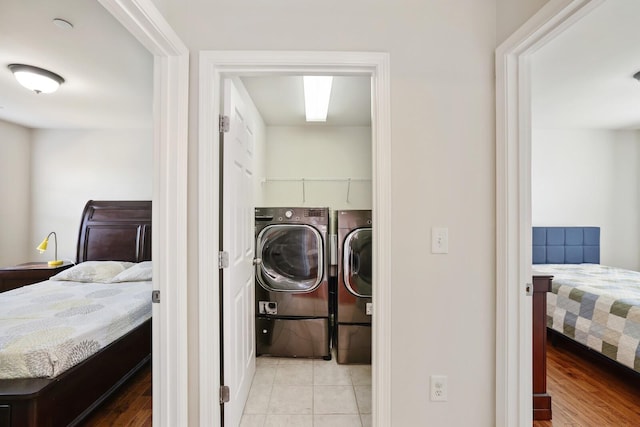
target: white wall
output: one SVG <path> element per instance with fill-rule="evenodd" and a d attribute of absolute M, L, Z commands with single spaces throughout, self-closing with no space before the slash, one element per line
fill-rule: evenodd
<path fill-rule="evenodd" d="M 51 231 L 56 231 L 58 240 L 58 258 L 75 261 L 77 240 L 82 212 L 87 200 L 151 200 L 153 180 L 153 136 L 151 128 L 128 130 L 34 130 L 32 142 L 31 213 L 31 239 L 36 245 Z M 43 254 L 34 253 L 31 259 L 45 261 L 53 258 L 53 248 L 50 241 L 49 249 Z"/>
<path fill-rule="evenodd" d="M 392 287 L 391 409 L 393 426 L 495 426 L 495 153 L 494 52 L 496 41 L 496 0 L 434 0 L 411 2 L 354 0 L 347 2 L 332 0 L 321 2 L 204 2 L 197 0 L 170 0 L 168 21 L 196 57 L 199 50 L 304 50 L 381 51 L 390 53 L 392 166 L 391 221 L 391 259 L 380 261 L 391 263 Z M 197 72 L 192 72 L 189 183 L 197 182 L 198 93 Z M 449 375 L 449 402 L 443 403 L 428 401 L 428 379 L 431 374 Z M 431 226 L 449 226 L 449 255 L 434 255 L 428 251 Z M 190 358 L 190 396 L 197 396 L 197 364 Z M 190 228 L 190 259 L 197 259 L 197 228 Z M 190 300 L 197 297 L 197 274 L 190 274 Z M 190 422 L 198 426 L 196 409 L 190 399 Z M 197 340 L 190 334 L 190 353 L 197 352 Z M 189 210 L 197 209 L 198 201 L 191 198 Z"/>
<path fill-rule="evenodd" d="M 0 267 L 10 266 L 27 261 L 39 243 L 30 240 L 29 226 L 30 208 L 30 156 L 31 152 L 30 129 L 18 125 L 0 120 Z"/>
<path fill-rule="evenodd" d="M 371 127 L 291 126 L 267 126 L 266 160 L 266 182 L 262 183 L 265 193 L 265 206 L 313 206 L 328 207 L 333 210 L 344 209 L 372 209 L 371 179 Z M 353 179 L 349 185 L 348 178 Z M 306 180 L 303 185 L 301 178 Z"/>
<path fill-rule="evenodd" d="M 550 0 L 496 0 L 497 27 L 496 40 L 498 45 L 504 41 L 521 26 L 542 7 Z"/>
<path fill-rule="evenodd" d="M 535 129 L 532 136 L 532 224 L 538 226 L 601 226 L 601 263 L 636 270 L 640 267 L 640 215 L 640 200 L 639 196 L 640 186 L 640 131 L 580 130 L 549 130 Z"/>

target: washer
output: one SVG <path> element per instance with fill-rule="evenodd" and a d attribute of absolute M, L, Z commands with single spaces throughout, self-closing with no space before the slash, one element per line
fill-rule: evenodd
<path fill-rule="evenodd" d="M 256 255 L 256 327 L 257 355 L 267 355 L 289 357 L 331 358 L 329 322 L 328 246 L 329 208 L 255 208 Z"/>
<path fill-rule="evenodd" d="M 338 256 L 337 323 L 336 329 L 337 341 L 337 362 L 342 364 L 371 363 L 371 327 L 372 305 L 372 210 L 342 210 L 337 212 Z"/>

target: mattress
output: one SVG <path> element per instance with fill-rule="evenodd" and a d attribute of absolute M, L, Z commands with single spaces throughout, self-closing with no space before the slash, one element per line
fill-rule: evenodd
<path fill-rule="evenodd" d="M 140 281 L 113 283 L 93 283 L 51 280 L 0 293 L 0 378 L 52 378 L 80 362 L 151 318 L 152 281 Z"/>
<path fill-rule="evenodd" d="M 640 372 L 640 272 L 596 264 L 535 264 L 533 268 L 533 275 L 553 275 L 552 291 L 547 294 L 547 326 L 600 353 L 628 367 Z"/>

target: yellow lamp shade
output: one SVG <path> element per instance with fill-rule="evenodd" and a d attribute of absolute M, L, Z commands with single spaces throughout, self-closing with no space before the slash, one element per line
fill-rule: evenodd
<path fill-rule="evenodd" d="M 48 246 L 48 237 L 44 239 L 36 249 L 41 253 L 44 253 L 46 250 Z"/>
<path fill-rule="evenodd" d="M 51 232 L 40 244 L 36 249 L 41 253 L 45 252 L 48 246 L 48 240 L 51 235 L 55 236 L 54 237 L 55 249 L 55 259 L 50 261 L 48 261 L 48 265 L 51 266 L 58 266 L 63 264 L 63 261 L 57 259 L 57 236 L 55 232 Z"/>

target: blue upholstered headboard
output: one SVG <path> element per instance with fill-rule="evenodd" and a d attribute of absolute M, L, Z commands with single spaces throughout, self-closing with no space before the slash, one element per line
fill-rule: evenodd
<path fill-rule="evenodd" d="M 533 249 L 532 247 L 533 259 L 533 264 L 561 264 L 600 263 L 600 227 L 532 227 L 533 231 L 532 237 Z"/>

